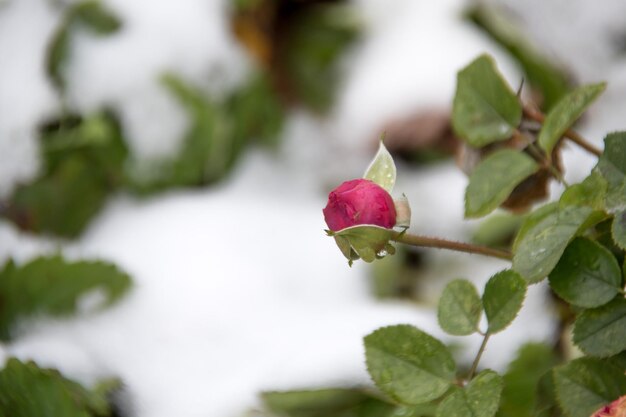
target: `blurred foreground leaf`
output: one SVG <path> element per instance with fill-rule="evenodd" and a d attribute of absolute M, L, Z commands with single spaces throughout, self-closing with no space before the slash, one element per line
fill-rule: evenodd
<path fill-rule="evenodd" d="M 626 349 L 626 299 L 622 296 L 618 296 L 611 302 L 598 308 L 586 310 L 579 315 L 576 319 L 573 335 L 573 342 L 584 352 L 589 356 L 602 357 L 606 357 L 618 354 Z"/>
<path fill-rule="evenodd" d="M 104 417 L 114 416 L 109 398 L 114 390 L 119 389 L 120 383 L 113 380 L 105 382 L 93 390 L 87 390 L 79 384 L 62 376 L 57 370 L 39 368 L 33 361 L 25 363 L 11 357 L 0 372 L 0 416 L 7 417 Z"/>
<path fill-rule="evenodd" d="M 457 388 L 441 402 L 437 410 L 436 417 L 491 417 L 495 415 L 499 405 L 502 388 L 502 377 L 495 372 L 490 370 L 485 370 L 477 375 L 463 388 Z"/>
<path fill-rule="evenodd" d="M 607 182 L 608 186 L 605 201 L 606 208 L 610 213 L 614 213 L 626 211 L 626 132 L 616 132 L 607 135 L 604 141 L 605 147 L 596 168 L 602 175 Z"/>
<path fill-rule="evenodd" d="M 550 347 L 539 343 L 529 343 L 522 346 L 518 352 L 516 358 L 510 364 L 503 378 L 504 382 L 501 405 L 497 417 L 534 417 L 533 411 L 539 400 L 540 380 L 557 362 L 556 356 Z"/>
<path fill-rule="evenodd" d="M 131 286 L 131 280 L 129 276 L 111 264 L 99 261 L 88 261 L 68 262 L 59 256 L 38 258 L 20 267 L 9 261 L 0 273 L 0 340 L 7 341 L 11 339 L 13 328 L 22 320 L 40 315 L 65 316 L 76 312 L 81 296 L 98 291 L 102 295 L 101 305 L 110 305 L 119 299 Z"/>

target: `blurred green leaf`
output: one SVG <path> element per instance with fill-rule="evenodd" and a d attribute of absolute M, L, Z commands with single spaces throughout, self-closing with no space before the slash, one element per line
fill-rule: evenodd
<path fill-rule="evenodd" d="M 571 127 L 574 123 L 582 114 L 606 88 L 606 83 L 598 83 L 600 84 L 587 85 L 579 87 L 566 95 L 552 108 L 546 116 L 537 139 L 540 147 L 545 151 L 547 155 L 551 155 L 552 151 L 565 131 Z"/>
<path fill-rule="evenodd" d="M 457 87 L 453 105 L 452 123 L 456 133 L 474 147 L 481 147 L 494 142 L 509 139 L 521 121 L 522 109 L 517 97 L 497 70 L 493 59 L 487 55 L 481 55 L 457 74 Z"/>
<path fill-rule="evenodd" d="M 468 335 L 477 331 L 482 311 L 482 303 L 475 286 L 467 280 L 457 279 L 447 284 L 440 298 L 438 306 L 438 322 L 442 329 L 448 333 L 454 335 Z"/>
<path fill-rule="evenodd" d="M 92 391 L 87 390 L 77 383 L 65 378 L 56 370 L 39 368 L 35 363 L 31 362 L 24 363 L 12 357 L 0 372 L 0 415 L 8 417 L 60 416 L 65 417 L 114 417 L 108 398 L 112 391 L 119 388 L 119 382 L 111 381 Z"/>
<path fill-rule="evenodd" d="M 363 390 L 357 389 L 330 388 L 317 390 L 301 391 L 265 392 L 261 394 L 261 398 L 266 408 L 274 415 L 281 417 L 389 417 L 397 407 Z"/>
<path fill-rule="evenodd" d="M 110 305 L 119 299 L 131 287 L 131 280 L 129 276 L 111 264 L 99 261 L 90 261 L 68 262 L 59 256 L 38 258 L 20 267 L 15 266 L 12 262 L 8 262 L 0 273 L 0 340 L 7 341 L 11 339 L 11 331 L 21 320 L 41 315 L 66 316 L 76 312 L 80 298 L 91 292 L 100 291 L 104 297 L 104 305 Z"/>
<path fill-rule="evenodd" d="M 569 417 L 588 417 L 601 407 L 618 398 L 626 392 L 626 376 L 623 370 L 606 361 L 590 358 L 581 358 L 554 369 L 555 388 L 559 405 Z"/>
<path fill-rule="evenodd" d="M 63 68 L 69 56 L 70 48 L 71 34 L 76 27 L 86 28 L 96 35 L 107 35 L 116 32 L 121 26 L 121 21 L 103 6 L 100 1 L 92 0 L 73 3 L 65 11 L 60 24 L 53 35 L 47 51 L 46 62 L 46 68 L 48 75 L 55 86 L 59 89 L 65 88 L 65 81 L 63 78 Z"/>
<path fill-rule="evenodd" d="M 595 222 L 600 220 L 599 214 L 593 211 L 590 207 L 578 206 L 568 206 L 554 210 L 556 206 L 550 206 L 549 209 L 544 209 L 537 217 L 530 216 L 523 225 L 516 240 L 515 251 L 513 262 L 513 269 L 518 272 L 530 283 L 538 282 L 548 275 L 558 262 L 570 241 L 581 231 Z M 524 227 L 527 221 L 529 223 L 528 227 Z"/>
<path fill-rule="evenodd" d="M 472 241 L 477 244 L 493 247 L 508 247 L 513 238 L 524 220 L 523 216 L 506 213 L 495 214 L 485 219 L 478 227 L 474 233 Z"/>
<path fill-rule="evenodd" d="M 606 180 L 608 184 L 607 194 L 605 199 L 606 209 L 611 213 L 621 212 L 626 210 L 626 132 L 616 132 L 607 135 L 604 141 L 605 145 L 604 151 L 599 160 L 596 168 Z"/>
<path fill-rule="evenodd" d="M 382 140 L 381 140 L 378 151 L 368 167 L 364 175 L 364 178 L 372 181 L 384 189 L 390 194 L 393 190 L 396 179 L 396 167 L 393 158 L 385 146 Z"/>
<path fill-rule="evenodd" d="M 569 91 L 570 84 L 568 75 L 540 53 L 527 41 L 527 37 L 516 28 L 513 18 L 509 18 L 496 3 L 487 5 L 483 4 L 471 8 L 468 13 L 469 19 L 485 32 L 496 42 L 500 45 L 516 60 L 523 70 L 526 79 L 532 88 L 539 91 L 543 99 L 542 104 L 544 109 L 549 109 L 562 97 Z"/>
<path fill-rule="evenodd" d="M 495 372 L 490 370 L 485 370 L 480 373 L 470 381 L 464 389 L 456 389 L 441 402 L 437 410 L 436 417 L 491 417 L 495 415 L 499 405 L 503 385 L 502 381 L 502 377 Z"/>
<path fill-rule="evenodd" d="M 292 17 L 285 37 L 280 40 L 283 44 L 280 62 L 284 69 L 291 95 L 295 96 L 313 110 L 323 113 L 329 109 L 340 82 L 340 59 L 350 45 L 357 39 L 360 29 L 354 15 L 354 10 L 341 4 L 328 3 L 324 4 L 319 3 L 306 8 L 306 13 L 299 13 Z"/>
<path fill-rule="evenodd" d="M 502 331 L 514 320 L 522 306 L 526 293 L 527 286 L 525 281 L 517 272 L 510 270 L 504 270 L 491 277 L 485 286 L 482 301 L 488 321 L 488 333 L 493 334 Z"/>
<path fill-rule="evenodd" d="M 589 356 L 600 357 L 606 357 L 618 354 L 626 349 L 626 300 L 622 297 L 618 297 L 609 303 L 598 308 L 585 310 L 576 318 L 573 335 L 573 342 L 584 352 Z"/>
<path fill-rule="evenodd" d="M 426 403 L 440 397 L 448 390 L 455 376 L 456 367 L 453 358 L 445 345 L 433 337 L 412 326 L 406 325 L 382 327 L 364 338 L 365 346 L 366 360 L 369 373 L 378 388 L 395 400 L 407 405 L 416 405 Z"/>
<path fill-rule="evenodd" d="M 18 186 L 10 198 L 6 216 L 23 229 L 36 232 L 46 232 L 67 237 L 74 237 L 81 233 L 93 216 L 97 214 L 105 203 L 107 197 L 123 180 L 123 168 L 127 153 L 119 125 L 113 116 L 106 114 L 97 114 L 84 119 L 64 119 L 41 134 L 41 145 L 44 167 L 39 177 L 29 184 Z"/>
<path fill-rule="evenodd" d="M 529 156 L 522 152 L 510 149 L 502 149 L 491 154 L 480 163 L 471 174 L 465 194 L 465 216 L 471 218 L 485 216 L 495 209 L 505 201 L 517 185 L 539 170 L 539 165 Z"/>
<path fill-rule="evenodd" d="M 520 348 L 515 359 L 510 364 L 503 378 L 504 384 L 500 408 L 497 414 L 498 417 L 534 417 L 534 409 L 539 400 L 540 379 L 557 363 L 557 357 L 549 346 L 539 343 L 527 343 Z"/>
<path fill-rule="evenodd" d="M 561 258 L 549 276 L 550 286 L 561 298 L 574 305 L 586 308 L 597 307 L 606 303 L 615 297 L 621 289 L 622 272 L 615 258 L 610 251 L 594 241 L 579 236 L 568 245 Z"/>

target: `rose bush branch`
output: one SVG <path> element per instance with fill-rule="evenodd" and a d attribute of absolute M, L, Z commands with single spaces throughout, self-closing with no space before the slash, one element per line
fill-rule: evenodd
<path fill-rule="evenodd" d="M 477 254 L 512 261 L 512 254 L 510 251 L 497 249 L 463 242 L 453 241 L 440 238 L 417 235 L 404 232 L 397 232 L 392 236 L 391 240 L 411 246 L 444 249 L 473 254 Z"/>

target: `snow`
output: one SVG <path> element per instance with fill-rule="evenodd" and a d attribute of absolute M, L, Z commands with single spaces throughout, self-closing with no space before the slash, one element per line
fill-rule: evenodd
<path fill-rule="evenodd" d="M 450 104 L 457 70 L 484 50 L 494 54 L 504 75 L 513 83 L 520 77 L 509 60 L 479 33 L 459 21 L 462 0 L 419 2 L 412 0 L 360 0 L 356 2 L 370 31 L 347 61 L 347 76 L 332 116 L 323 120 L 301 111 L 292 114 L 284 131 L 284 146 L 277 154 L 250 151 L 232 178 L 217 187 L 169 192 L 149 200 L 137 200 L 125 194 L 117 195 L 78 241 L 64 242 L 22 234 L 6 223 L 0 223 L 0 260 L 11 256 L 21 263 L 38 254 L 61 250 L 70 258 L 102 258 L 114 262 L 131 274 L 136 284 L 128 297 L 112 308 L 66 320 L 43 320 L 28 324 L 17 341 L 0 347 L 0 356 L 13 355 L 55 367 L 88 384 L 102 377 L 119 376 L 125 381 L 128 414 L 140 417 L 237 416 L 256 404 L 258 391 L 369 383 L 363 360 L 362 337 L 379 326 L 409 322 L 448 342 L 468 345 L 462 360 L 469 361 L 481 342 L 477 337 L 455 338 L 444 336 L 437 325 L 433 306 L 378 301 L 368 293 L 366 264 L 358 263 L 350 269 L 330 238 L 324 236 L 321 211 L 327 190 L 346 178 L 360 177 L 372 154 L 371 134 L 391 117 Z M 76 38 L 68 71 L 70 103 L 84 112 L 113 104 L 119 111 L 136 158 L 150 159 L 174 151 L 188 121 L 159 84 L 158 76 L 172 70 L 213 92 L 228 88 L 244 77 L 250 66 L 228 32 L 225 1 L 109 1 L 105 2 L 125 23 L 120 33 L 102 39 L 85 32 Z M 44 0 L 11 0 L 0 5 L 0 192 L 8 192 L 14 184 L 37 171 L 37 151 L 32 134 L 35 125 L 54 110 L 56 100 L 41 68 L 45 44 L 59 16 Z M 400 166 L 396 192 L 406 194 L 413 205 L 414 232 L 466 240 L 475 223 L 462 221 L 462 194 L 467 180 L 452 163 L 416 171 Z M 547 339 L 554 329 L 547 316 L 544 287 L 531 287 L 522 316 L 507 330 L 491 339 L 482 363 L 501 371 L 522 342 Z M 431 251 L 426 272 L 434 283 L 424 290 L 434 300 L 449 279 L 464 277 L 474 280 L 479 288 L 507 263 L 474 256 Z M 606 128 L 619 129 L 623 112 L 609 111 L 623 92 L 610 84 L 606 97 L 600 100 L 583 132 L 599 141 Z M 592 160 L 573 147 L 566 156 L 579 167 L 567 175 L 583 177 Z M 617 87 L 626 85 L 618 61 L 593 76 L 615 79 Z M 535 7 L 518 11 L 530 21 L 544 11 L 536 0 Z M 585 75 L 588 68 L 574 60 L 571 65 Z M 540 25 L 528 23 L 539 34 Z"/>

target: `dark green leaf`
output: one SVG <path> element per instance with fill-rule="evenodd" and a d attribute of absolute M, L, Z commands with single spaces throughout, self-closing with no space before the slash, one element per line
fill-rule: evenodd
<path fill-rule="evenodd" d="M 612 225 L 611 231 L 614 242 L 622 249 L 626 250 L 626 210 L 616 212 Z"/>
<path fill-rule="evenodd" d="M 456 389 L 440 403 L 436 415 L 438 417 L 491 417 L 495 415 L 499 405 L 502 388 L 502 380 L 501 376 L 490 370 L 485 370 L 472 379 L 464 389 Z"/>
<path fill-rule="evenodd" d="M 547 155 L 551 154 L 553 149 L 565 131 L 571 127 L 587 108 L 606 88 L 606 83 L 598 83 L 600 84 L 587 85 L 579 87 L 566 95 L 550 110 L 546 117 L 539 134 L 538 139 L 539 146 L 545 151 Z"/>
<path fill-rule="evenodd" d="M 605 357 L 617 354 L 626 349 L 626 299 L 618 296 L 615 300 L 601 307 L 585 311 L 577 317 L 574 328 L 573 341 L 582 351 L 591 356 L 600 357 Z"/>
<path fill-rule="evenodd" d="M 18 268 L 10 261 L 0 273 L 0 340 L 7 341 L 11 338 L 11 329 L 22 319 L 42 315 L 62 316 L 73 314 L 76 310 L 81 296 L 94 291 L 100 291 L 105 295 L 104 304 L 108 305 L 116 301 L 129 289 L 131 282 L 129 276 L 110 264 L 98 261 L 67 262 L 58 257 L 38 258 Z"/>
<path fill-rule="evenodd" d="M 488 333 L 492 334 L 503 330 L 514 320 L 522 306 L 525 296 L 527 287 L 526 282 L 519 274 L 511 270 L 504 270 L 494 275 L 486 284 L 482 299 L 483 304 L 488 321 Z"/>
<path fill-rule="evenodd" d="M 496 42 L 500 45 L 512 56 L 516 59 L 524 72 L 525 78 L 534 90 L 538 90 L 542 98 L 543 108 L 549 109 L 562 97 L 568 92 L 570 85 L 569 76 L 545 57 L 532 45 L 527 42 L 528 37 L 516 27 L 514 19 L 508 18 L 504 12 L 500 12 L 501 7 L 497 3 L 481 4 L 471 8 L 468 14 L 469 19 L 483 30 Z"/>
<path fill-rule="evenodd" d="M 570 241 L 582 230 L 595 220 L 599 220 L 591 208 L 582 206 L 568 206 L 555 210 L 546 210 L 541 216 L 529 217 L 525 223 L 529 222 L 528 226 L 523 225 L 516 241 L 513 263 L 513 269 L 520 273 L 530 283 L 538 282 L 549 274 L 557 263 Z"/>
<path fill-rule="evenodd" d="M 0 416 L 12 417 L 56 416 L 71 417 L 91 417 L 98 416 L 103 417 L 112 416 L 111 408 L 107 397 L 112 390 L 119 387 L 119 383 L 108 383 L 105 388 L 92 391 L 87 390 L 77 383 L 63 377 L 58 371 L 40 368 L 32 362 L 24 363 L 11 357 L 0 372 Z"/>
<path fill-rule="evenodd" d="M 457 87 L 453 105 L 452 123 L 456 133 L 474 147 L 481 147 L 496 141 L 508 139 L 520 123 L 522 111 L 519 100 L 496 69 L 493 59 L 487 55 L 482 55 L 458 73 L 457 80 Z"/>
<path fill-rule="evenodd" d="M 601 407 L 618 398 L 626 392 L 626 376 L 623 369 L 614 366 L 606 361 L 590 358 L 581 358 L 554 369 L 554 376 L 556 392 L 559 404 L 565 413 L 570 417 L 588 417 Z"/>
<path fill-rule="evenodd" d="M 614 213 L 626 210 L 626 132 L 616 132 L 607 135 L 604 141 L 605 145 L 604 151 L 600 158 L 596 168 L 606 180 L 608 184 L 608 188 L 605 203 L 607 209 L 610 213 Z"/>
<path fill-rule="evenodd" d="M 409 405 L 415 405 L 422 404 L 441 397 L 449 388 L 455 376 L 455 363 L 448 349 L 440 341 L 416 328 L 408 325 L 396 325 L 379 329 L 364 338 L 365 346 L 366 360 L 369 373 L 379 389 L 401 403 Z"/>
<path fill-rule="evenodd" d="M 483 216 L 491 212 L 506 200 L 515 187 L 531 175 L 539 171 L 539 165 L 530 157 L 522 152 L 510 149 L 504 149 L 492 153 L 477 166 L 470 176 L 465 195 L 465 216 L 470 218 Z"/>
<path fill-rule="evenodd" d="M 261 394 L 262 401 L 267 409 L 274 415 L 282 417 L 385 417 L 390 415 L 396 407 L 363 390 L 355 389 L 330 388 L 317 390 L 303 391 L 265 392 Z"/>
<path fill-rule="evenodd" d="M 534 417 L 533 411 L 539 400 L 538 386 L 540 385 L 540 380 L 557 362 L 557 358 L 551 347 L 544 344 L 538 343 L 528 343 L 520 348 L 516 358 L 509 366 L 506 373 L 503 378 L 504 382 L 501 404 L 498 413 L 498 417 Z"/>
<path fill-rule="evenodd" d="M 597 243 L 586 238 L 578 237 L 571 242 L 567 247 L 561 258 L 549 276 L 549 281 L 552 288 L 559 296 L 571 304 L 586 308 L 597 307 L 609 302 L 618 293 L 621 288 L 622 273 L 617 261 L 611 252 Z"/>
<path fill-rule="evenodd" d="M 443 330 L 452 335 L 468 335 L 477 331 L 482 311 L 482 304 L 476 289 L 472 283 L 466 280 L 457 279 L 451 282 L 446 286 L 439 301 L 438 308 L 438 321 Z"/>

